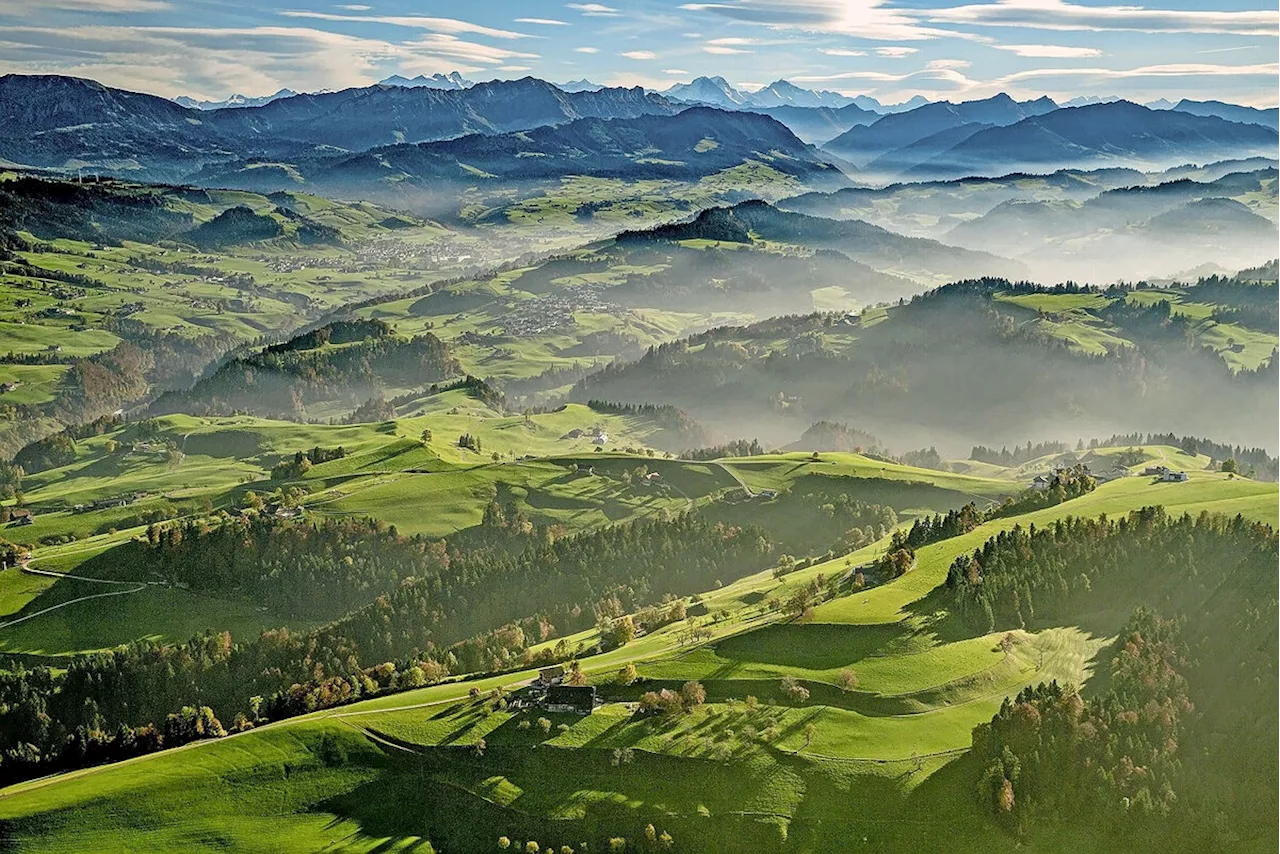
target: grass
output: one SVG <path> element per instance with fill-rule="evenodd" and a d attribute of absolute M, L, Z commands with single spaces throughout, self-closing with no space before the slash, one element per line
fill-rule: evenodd
<path fill-rule="evenodd" d="M 489 847 L 499 834 L 558 845 L 612 833 L 636 834 L 650 820 L 691 850 L 736 851 L 746 839 L 757 850 L 838 850 L 851 833 L 877 850 L 898 851 L 943 845 L 957 851 L 1051 851 L 1063 840 L 1030 835 L 1017 843 L 973 809 L 964 751 L 972 728 L 1024 685 L 1051 678 L 1085 685 L 1107 638 L 1069 625 L 1015 633 L 1011 654 L 999 650 L 1000 634 L 951 638 L 921 603 L 943 578 L 951 560 L 1011 524 L 1045 523 L 1068 514 L 1115 514 L 1159 502 L 1174 512 L 1229 509 L 1276 523 L 1276 486 L 1195 471 L 1187 484 L 1158 484 L 1137 476 L 1109 483 L 1080 499 L 1023 517 L 988 523 L 969 534 L 920 549 L 916 568 L 893 582 L 823 604 L 806 620 L 785 623 L 761 613 L 758 602 L 845 566 L 843 558 L 775 579 L 765 571 L 702 595 L 711 641 L 683 649 L 670 625 L 617 650 L 581 659 L 583 667 L 610 702 L 588 717 L 550 715 L 546 733 L 535 721 L 542 713 L 487 709 L 467 698 L 468 691 L 520 684 L 532 671 L 436 685 L 282 722 L 245 734 L 115 765 L 27 783 L 0 792 L 0 816 L 18 836 L 18 851 L 124 850 L 319 850 L 470 850 Z M 396 490 L 435 479 L 456 493 L 498 486 L 545 491 L 563 466 L 555 460 L 388 476 L 388 509 Z M 695 713 L 667 721 L 637 717 L 628 703 L 641 689 L 702 679 L 711 701 Z M 776 484 L 795 483 L 797 460 L 792 456 L 733 462 L 732 472 Z M 689 483 L 734 483 L 723 467 L 664 462 Z M 1007 489 L 1009 482 L 934 473 L 948 488 Z M 806 704 L 788 700 L 778 686 L 783 675 L 798 677 L 813 693 Z M 626 690 L 612 684 L 612 675 L 626 662 L 637 663 L 643 681 Z M 827 464 L 862 477 L 875 462 L 850 455 Z M 1106 851 L 1106 840 L 1086 833 L 1072 841 L 1082 852 Z M 844 694 L 834 684 L 847 666 L 859 676 L 856 690 Z M 634 458 L 592 455 L 600 468 L 631 465 Z M 853 564 L 875 557 L 883 542 L 849 556 Z M 614 750 L 632 749 L 631 764 L 614 765 Z M 585 631 L 567 639 L 571 645 L 593 638 Z"/>

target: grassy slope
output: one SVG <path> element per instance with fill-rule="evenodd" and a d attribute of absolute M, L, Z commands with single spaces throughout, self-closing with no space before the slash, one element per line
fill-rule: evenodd
<path fill-rule="evenodd" d="M 962 749 L 972 725 L 988 717 L 1006 693 L 1048 676 L 1081 682 L 1103 640 L 1068 627 L 1020 635 L 1008 660 L 993 650 L 993 638 L 941 639 L 931 635 L 928 615 L 913 607 L 941 581 L 952 558 L 1004 527 L 1076 513 L 1115 513 L 1157 501 L 1188 511 L 1232 509 L 1275 524 L 1276 487 L 1199 473 L 1188 484 L 1153 484 L 1140 477 L 1109 484 L 1082 499 L 1026 518 L 989 523 L 971 534 L 922 549 L 917 569 L 892 583 L 821 606 L 810 622 L 764 625 L 756 603 L 761 595 L 776 595 L 833 566 L 815 566 L 776 582 L 766 572 L 706 594 L 704 604 L 728 617 L 709 617 L 715 640 L 682 654 L 670 627 L 582 663 L 603 685 L 622 662 L 637 660 L 653 679 L 704 678 L 715 703 L 669 727 L 632 719 L 624 706 L 609 706 L 587 719 L 556 719 L 567 729 L 520 729 L 509 712 L 489 714 L 460 701 L 468 690 L 518 682 L 528 673 L 436 686 L 278 724 L 248 734 L 114 766 L 16 786 L 0 795 L 0 815 L 14 822 L 22 850 L 150 850 L 257 849 L 265 842 L 277 850 L 411 848 L 423 833 L 452 833 L 463 822 L 487 818 L 486 832 L 528 822 L 528 815 L 560 817 L 537 836 L 558 844 L 606 811 L 629 829 L 647 820 L 672 828 L 677 840 L 699 840 L 706 826 L 737 839 L 757 839 L 766 851 L 788 832 L 795 850 L 831 850 L 832 838 L 813 830 L 838 817 L 841 833 L 862 834 L 879 850 L 912 850 L 945 844 L 953 850 L 1014 850 L 1014 843 L 974 813 L 963 759 L 923 756 L 918 774 L 910 755 Z M 757 690 L 763 700 L 782 671 L 810 681 L 817 702 L 801 707 L 761 705 L 754 713 L 729 698 Z M 318 759 L 314 741 L 328 731 L 350 751 L 347 763 L 328 768 Z M 862 684 L 848 697 L 821 687 L 843 665 L 855 666 Z M 624 746 L 637 747 L 636 769 L 609 769 L 610 750 Z M 437 787 L 448 784 L 452 807 L 444 813 L 426 810 Z M 398 820 L 362 803 L 381 796 L 401 804 Z M 1022 850 L 1052 851 L 1066 841 L 1031 836 Z M 746 737 L 752 727 L 778 729 L 769 747 Z M 483 736 L 491 747 L 483 759 L 473 759 L 464 748 Z M 1105 851 L 1106 842 L 1084 835 L 1073 843 L 1082 850 Z M 361 733 L 403 741 L 407 749 L 384 747 Z M 850 803 L 873 803 L 875 808 L 849 810 Z M 875 546 L 852 558 L 872 557 Z"/>

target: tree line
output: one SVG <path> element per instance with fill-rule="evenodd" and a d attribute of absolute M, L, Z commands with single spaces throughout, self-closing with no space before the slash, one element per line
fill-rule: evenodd
<path fill-rule="evenodd" d="M 530 646 L 615 619 L 627 613 L 728 582 L 772 564 L 774 548 L 760 530 L 721 525 L 689 515 L 648 519 L 569 537 L 531 525 L 520 515 L 493 505 L 481 528 L 448 541 L 406 536 L 371 520 L 328 520 L 314 524 L 236 517 L 213 523 L 188 523 L 152 527 L 146 540 L 106 554 L 134 576 L 155 575 L 220 595 L 246 595 L 280 609 L 316 617 L 355 608 L 339 619 L 304 634 L 281 628 L 236 645 L 228 633 L 206 633 L 179 645 L 142 640 L 111 651 L 74 658 L 60 676 L 43 667 L 0 675 L 0 777 L 8 781 L 88 762 L 120 758 L 143 745 L 173 744 L 163 731 L 169 715 L 209 706 L 211 717 L 236 729 L 385 691 L 417 687 L 454 674 L 503 670 L 576 654 L 563 643 L 536 657 Z"/>

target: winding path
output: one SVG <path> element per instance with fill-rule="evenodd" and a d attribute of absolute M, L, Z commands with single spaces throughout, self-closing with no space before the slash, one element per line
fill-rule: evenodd
<path fill-rule="evenodd" d="M 26 562 L 19 567 L 21 571 L 27 574 L 101 584 L 122 586 L 130 589 L 114 590 L 75 598 L 0 624 L 0 629 L 8 628 L 34 618 L 84 601 L 133 594 L 146 589 L 149 584 L 155 584 L 159 582 L 121 581 L 95 578 L 32 568 Z"/>

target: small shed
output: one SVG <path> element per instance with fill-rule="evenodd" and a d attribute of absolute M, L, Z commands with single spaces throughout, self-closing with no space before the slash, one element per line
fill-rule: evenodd
<path fill-rule="evenodd" d="M 536 681 L 541 684 L 546 686 L 557 685 L 561 683 L 565 675 L 565 670 L 563 666 L 558 665 L 540 670 L 538 677 Z"/>

